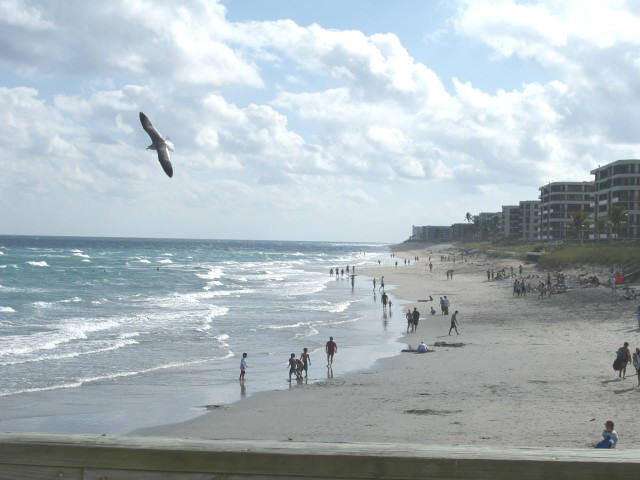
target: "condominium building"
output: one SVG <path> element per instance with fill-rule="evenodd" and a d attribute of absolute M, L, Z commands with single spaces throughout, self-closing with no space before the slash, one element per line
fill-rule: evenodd
<path fill-rule="evenodd" d="M 519 240 L 521 235 L 521 228 L 520 209 L 519 205 L 502 205 L 502 212 L 501 224 L 502 228 L 502 235 L 504 239 L 515 240 Z"/>
<path fill-rule="evenodd" d="M 450 241 L 451 239 L 451 226 L 412 226 L 412 234 L 411 239 L 415 241 L 430 242 L 436 243 Z"/>
<path fill-rule="evenodd" d="M 591 205 L 593 201 L 594 182 L 553 182 L 546 185 L 539 187 L 540 192 L 539 219 L 540 217 L 539 236 L 540 240 L 565 240 L 572 224 L 571 216 L 572 212 L 581 211 L 590 214 L 592 210 Z"/>
<path fill-rule="evenodd" d="M 539 240 L 539 228 L 540 224 L 539 219 L 539 208 L 540 202 L 536 200 L 531 200 L 527 201 L 520 201 L 519 204 L 520 226 L 520 239 L 527 242 Z"/>
<path fill-rule="evenodd" d="M 472 224 L 468 223 L 455 223 L 451 225 L 451 240 L 456 241 L 473 241 L 475 238 L 475 234 L 476 226 Z"/>
<path fill-rule="evenodd" d="M 595 189 L 593 203 L 593 209 L 594 231 L 600 236 L 611 229 L 615 235 L 621 238 L 640 238 L 640 159 L 627 159 L 625 160 L 618 160 L 590 171 L 595 177 Z M 610 218 L 613 206 L 621 206 L 622 216 L 618 220 Z M 612 225 L 611 220 L 620 224 Z"/>

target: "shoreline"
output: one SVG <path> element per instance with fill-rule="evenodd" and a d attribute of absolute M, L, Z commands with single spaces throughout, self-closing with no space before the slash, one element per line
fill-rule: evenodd
<path fill-rule="evenodd" d="M 342 442 L 412 442 L 453 445 L 566 446 L 588 448 L 598 439 L 604 420 L 613 418 L 621 438 L 618 448 L 640 447 L 640 433 L 634 431 L 636 402 L 640 393 L 629 369 L 627 379 L 619 381 L 611 366 L 616 348 L 626 339 L 634 348 L 640 341 L 631 303 L 612 298 L 606 288 L 577 288 L 567 293 L 539 299 L 534 296 L 512 297 L 509 281 L 486 281 L 486 267 L 517 266 L 512 260 L 476 256 L 461 264 L 441 264 L 434 248 L 434 275 L 426 274 L 423 259 L 418 265 L 369 268 L 365 274 L 379 277 L 383 272 L 387 284 L 397 284 L 393 294 L 409 301 L 405 306 L 423 308 L 425 303 L 415 303 L 416 299 L 448 295 L 452 302 L 451 310 L 460 310 L 460 334 L 454 341 L 463 343 L 462 348 L 444 347 L 426 355 L 400 354 L 378 360 L 370 369 L 289 391 L 265 392 L 184 423 L 139 430 L 135 434 L 212 439 L 255 439 Z M 400 339 L 415 344 L 424 339 L 430 346 L 436 341 L 448 340 L 449 317 L 439 315 L 422 317 L 418 332 Z M 444 280 L 444 270 L 453 266 L 456 272 L 454 280 Z M 426 254 L 408 251 L 396 254 L 401 259 Z M 525 275 L 538 276 L 542 273 L 525 264 Z"/>

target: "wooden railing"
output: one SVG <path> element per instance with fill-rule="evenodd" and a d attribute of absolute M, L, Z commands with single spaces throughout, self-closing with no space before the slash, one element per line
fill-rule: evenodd
<path fill-rule="evenodd" d="M 640 479 L 640 450 L 561 449 L 433 446 L 410 444 L 360 444 L 259 441 L 209 441 L 143 437 L 119 437 L 78 435 L 0 434 L 0 479 L 31 479 L 129 480 L 134 479 L 165 480 L 194 480 L 215 479 L 236 480 L 299 479 L 487 479 L 551 480 L 568 479 L 587 480 Z"/>

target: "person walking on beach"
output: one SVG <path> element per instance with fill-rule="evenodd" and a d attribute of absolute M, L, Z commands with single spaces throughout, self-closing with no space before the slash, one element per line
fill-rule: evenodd
<path fill-rule="evenodd" d="M 432 271 L 433 265 L 430 261 L 429 266 L 429 270 L 430 274 Z"/>
<path fill-rule="evenodd" d="M 413 324 L 413 320 L 412 313 L 410 309 L 408 309 L 406 314 L 407 326 L 407 333 L 409 333 L 410 329 L 411 329 Z"/>
<path fill-rule="evenodd" d="M 457 309 L 451 317 L 451 322 L 449 332 L 448 334 L 451 335 L 451 332 L 454 328 L 458 336 L 459 334 L 457 327 L 458 325 L 457 320 L 457 316 L 458 312 Z"/>
<path fill-rule="evenodd" d="M 384 308 L 382 309 L 386 311 L 388 299 L 386 292 L 383 292 L 382 296 L 381 297 L 383 307 Z"/>
<path fill-rule="evenodd" d="M 325 348 L 327 356 L 327 367 L 331 367 L 332 366 L 333 358 L 334 354 L 337 353 L 338 348 L 336 342 L 334 342 L 332 335 L 329 340 L 326 344 L 326 348 Z"/>
<path fill-rule="evenodd" d="M 616 358 L 614 362 L 614 370 L 619 370 L 619 378 L 625 379 L 626 375 L 626 370 L 627 364 L 632 362 L 631 354 L 628 348 L 629 344 L 628 342 L 624 342 L 623 346 L 618 349 L 616 353 Z"/>
<path fill-rule="evenodd" d="M 244 382 L 245 373 L 247 366 L 246 360 L 247 356 L 247 353 L 243 353 L 242 358 L 240 364 L 240 375 L 239 380 L 240 382 Z"/>
<path fill-rule="evenodd" d="M 310 356 L 308 352 L 308 348 L 304 346 L 303 351 L 303 352 L 300 357 L 302 361 L 303 365 L 303 367 L 302 368 L 305 374 L 305 378 L 309 377 L 308 376 L 308 368 L 311 364 L 311 360 Z"/>
<path fill-rule="evenodd" d="M 449 315 L 449 308 L 450 304 L 449 300 L 446 295 L 443 298 L 443 307 L 444 311 L 443 314 L 445 315 Z"/>
<path fill-rule="evenodd" d="M 380 290 L 384 291 L 384 276 L 381 276 L 380 283 L 379 291 Z"/>
<path fill-rule="evenodd" d="M 373 281 L 373 289 L 375 292 L 376 284 L 376 279 L 374 276 Z"/>
<path fill-rule="evenodd" d="M 414 309 L 412 313 L 412 321 L 413 319 L 412 326 L 412 332 L 418 331 L 417 330 L 418 324 L 420 316 L 420 314 L 416 307 L 414 307 Z"/>
<path fill-rule="evenodd" d="M 632 356 L 633 361 L 633 365 L 636 370 L 636 372 L 638 380 L 638 386 L 640 389 L 640 348 L 636 347 L 635 351 Z"/>

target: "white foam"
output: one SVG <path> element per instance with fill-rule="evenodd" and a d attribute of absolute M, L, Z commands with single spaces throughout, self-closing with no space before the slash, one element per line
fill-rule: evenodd
<path fill-rule="evenodd" d="M 53 304 L 52 302 L 38 301 L 34 302 L 31 305 L 37 308 L 48 308 L 52 306 Z"/>
<path fill-rule="evenodd" d="M 5 255 L 5 252 L 1 251 L 0 250 L 0 255 Z"/>
<path fill-rule="evenodd" d="M 0 366 L 14 365 L 28 363 L 34 363 L 44 361 L 50 361 L 61 360 L 80 357 L 80 356 L 93 355 L 120 349 L 126 346 L 138 344 L 138 342 L 130 338 L 125 338 L 122 337 L 113 344 L 91 350 L 70 352 L 62 354 L 58 354 L 42 355 L 34 357 L 30 357 L 0 362 Z"/>
<path fill-rule="evenodd" d="M 91 258 L 90 256 L 79 251 L 77 251 L 72 254 L 74 256 L 85 258 Z"/>
<path fill-rule="evenodd" d="M 42 267 L 47 267 L 49 266 L 46 261 L 28 261 L 24 263 L 26 263 L 33 266 Z"/>
<path fill-rule="evenodd" d="M 351 305 L 352 301 L 343 301 L 345 302 L 340 302 L 334 305 L 328 309 L 329 312 L 334 313 L 340 313 L 344 311 Z"/>
<path fill-rule="evenodd" d="M 170 259 L 166 258 L 168 259 L 164 259 L 157 262 L 159 263 L 164 264 L 169 264 L 173 263 Z"/>
<path fill-rule="evenodd" d="M 297 333 L 294 337 L 295 338 L 304 338 L 312 336 L 319 334 L 319 331 L 312 326 L 310 325 L 306 331 L 301 333 Z"/>
<path fill-rule="evenodd" d="M 217 267 L 211 267 L 207 273 L 203 274 L 197 273 L 196 276 L 200 278 L 210 280 L 214 280 L 222 277 L 223 275 L 223 271 L 221 268 Z"/>
<path fill-rule="evenodd" d="M 153 263 L 149 260 L 144 258 L 140 258 L 136 260 L 136 261 L 140 263 L 144 263 L 148 264 Z"/>
<path fill-rule="evenodd" d="M 4 306 L 0 306 L 0 313 L 15 313 L 15 310 L 11 307 Z"/>
<path fill-rule="evenodd" d="M 73 249 L 69 251 L 72 251 L 70 252 L 77 253 L 83 253 L 83 250 L 75 249 Z"/>
<path fill-rule="evenodd" d="M 90 263 L 92 262 L 88 259 L 83 259 L 82 262 L 89 263 Z"/>
<path fill-rule="evenodd" d="M 60 325 L 49 331 L 41 332 L 29 335 L 11 335 L 0 338 L 0 359 L 7 356 L 20 355 L 24 355 L 47 350 L 52 350 L 58 348 L 61 344 L 66 344 L 75 340 L 87 339 L 90 333 L 112 329 L 120 325 L 116 321 L 110 320 L 99 322 L 82 319 L 76 319 Z"/>
<path fill-rule="evenodd" d="M 171 253 L 164 253 L 160 255 L 164 256 L 173 256 L 173 254 Z"/>
<path fill-rule="evenodd" d="M 57 302 L 58 303 L 77 303 L 82 301 L 82 299 L 81 298 L 76 296 L 68 299 L 64 299 Z"/>

